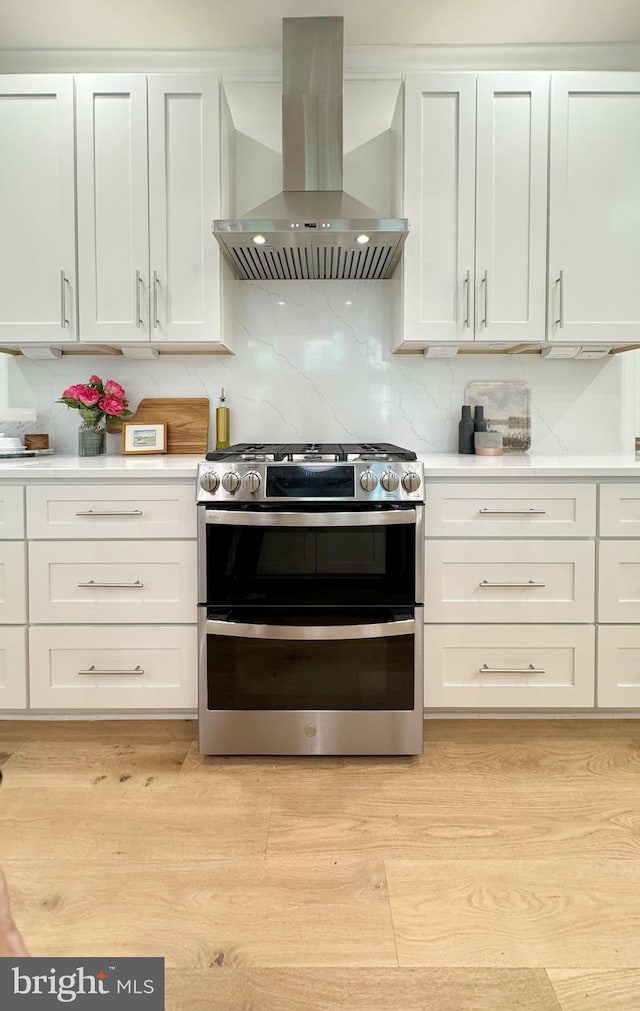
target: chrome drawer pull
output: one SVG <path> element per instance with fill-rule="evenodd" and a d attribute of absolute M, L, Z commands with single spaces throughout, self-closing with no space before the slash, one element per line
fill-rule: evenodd
<path fill-rule="evenodd" d="M 94 510 L 90 509 L 85 511 L 76 511 L 76 517 L 102 517 L 113 516 L 136 517 L 143 515 L 143 511 L 138 509 L 130 510 Z"/>
<path fill-rule="evenodd" d="M 546 587 L 546 583 L 530 580 L 526 582 L 490 582 L 486 580 L 483 580 L 478 584 L 480 588 L 495 587 L 516 587 L 518 588 L 523 587 L 527 588 L 532 587 Z"/>
<path fill-rule="evenodd" d="M 133 669 L 98 669 L 92 664 L 88 669 L 77 671 L 78 675 L 144 675 L 145 671 L 138 665 Z"/>
<path fill-rule="evenodd" d="M 532 507 L 528 509 L 497 509 L 481 508 L 478 513 L 485 515 L 521 515 L 525 516 L 534 515 L 546 515 L 546 510 L 542 509 L 536 509 Z"/>
<path fill-rule="evenodd" d="M 76 585 L 80 588 L 133 588 L 137 589 L 145 586 L 139 579 L 134 582 L 111 582 L 90 580 L 86 582 L 80 582 Z"/>
<path fill-rule="evenodd" d="M 535 668 L 531 663 L 527 668 L 505 667 L 490 667 L 486 664 L 484 664 L 478 669 L 478 673 L 504 673 L 527 674 L 542 674 L 546 673 L 546 669 L 542 668 Z"/>

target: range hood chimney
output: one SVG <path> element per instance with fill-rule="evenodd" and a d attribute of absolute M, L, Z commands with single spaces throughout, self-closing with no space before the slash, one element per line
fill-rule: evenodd
<path fill-rule="evenodd" d="M 377 279 L 390 277 L 399 259 L 408 230 L 407 219 L 384 218 L 343 191 L 343 127 L 342 123 L 343 17 L 283 18 L 283 192 L 236 219 L 214 220 L 213 233 L 238 277 L 248 280 L 345 279 Z"/>

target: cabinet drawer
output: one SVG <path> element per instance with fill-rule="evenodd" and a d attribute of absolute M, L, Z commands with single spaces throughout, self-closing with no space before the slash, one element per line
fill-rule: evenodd
<path fill-rule="evenodd" d="M 604 537 L 640 537 L 640 484 L 636 483 L 610 484 L 600 484 L 600 501 L 599 534 Z"/>
<path fill-rule="evenodd" d="M 542 484 L 532 480 L 511 483 L 477 482 L 427 484 L 425 527 L 429 537 L 451 536 L 456 537 L 595 537 L 596 495 L 596 484 Z"/>
<path fill-rule="evenodd" d="M 149 485 L 36 486 L 27 488 L 28 537 L 32 539 L 47 539 L 62 538 L 78 539 L 171 538 L 196 538 L 196 516 L 194 483 L 181 485 L 170 483 L 162 486 Z"/>
<path fill-rule="evenodd" d="M 0 539 L 22 539 L 24 535 L 24 491 L 22 487 L 7 486 L 0 488 Z"/>
<path fill-rule="evenodd" d="M 40 541 L 29 545 L 30 613 L 32 623 L 187 623 L 196 621 L 196 541 L 84 542 L 62 542 Z"/>
<path fill-rule="evenodd" d="M 197 704 L 197 626 L 49 627 L 30 628 L 30 696 L 32 708 L 63 709 L 116 709 L 195 708 Z"/>
<path fill-rule="evenodd" d="M 594 614 L 594 544 L 590 541 L 452 541 L 426 541 L 425 560 L 425 622 L 592 622 Z"/>
<path fill-rule="evenodd" d="M 27 674 L 26 651 L 26 629 L 23 625 L 19 627 L 0 627 L 0 710 L 15 709 L 25 709 L 27 700 L 26 685 Z"/>
<path fill-rule="evenodd" d="M 599 571 L 598 622 L 640 622 L 640 542 L 628 540 L 612 540 L 599 542 Z"/>
<path fill-rule="evenodd" d="M 0 541 L 0 624 L 26 624 L 26 578 L 25 545 L 23 541 Z"/>
<path fill-rule="evenodd" d="M 628 626 L 598 626 L 598 646 L 597 650 L 598 672 L 597 705 L 601 707 L 618 708 L 640 708 L 640 628 L 634 625 Z"/>
<path fill-rule="evenodd" d="M 592 707 L 594 703 L 594 629 L 588 626 L 484 625 L 436 625 L 425 628 L 425 708 L 537 708 Z"/>

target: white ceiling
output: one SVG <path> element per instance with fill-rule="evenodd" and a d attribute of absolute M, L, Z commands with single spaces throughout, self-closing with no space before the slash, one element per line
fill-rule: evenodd
<path fill-rule="evenodd" d="M 281 20 L 283 16 L 344 15 L 346 45 L 430 45 L 536 43 L 640 42 L 640 0 L 54 0 L 0 0 L 0 49 L 198 49 L 281 46 Z"/>

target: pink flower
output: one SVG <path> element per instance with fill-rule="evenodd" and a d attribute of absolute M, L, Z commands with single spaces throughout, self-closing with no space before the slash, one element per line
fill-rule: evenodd
<path fill-rule="evenodd" d="M 101 386 L 102 384 L 101 378 L 94 374 L 90 376 L 88 380 L 88 384 L 93 385 Z"/>
<path fill-rule="evenodd" d="M 100 399 L 101 395 L 97 390 L 89 386 L 79 385 L 75 396 L 83 405 L 90 406 L 95 406 Z"/>
<path fill-rule="evenodd" d="M 111 397 L 123 400 L 125 396 L 125 391 L 123 387 L 114 380 L 108 380 L 105 385 L 104 390 L 107 397 Z"/>
<path fill-rule="evenodd" d="M 122 400 L 115 396 L 105 396 L 100 399 L 98 406 L 107 414 L 111 416 L 119 417 L 123 415 L 124 409 Z"/>
<path fill-rule="evenodd" d="M 80 384 L 76 384 L 71 386 L 64 391 L 62 395 L 63 398 L 74 399 L 79 399 L 79 391 L 83 390 L 85 387 Z"/>

